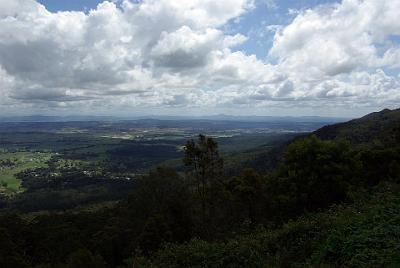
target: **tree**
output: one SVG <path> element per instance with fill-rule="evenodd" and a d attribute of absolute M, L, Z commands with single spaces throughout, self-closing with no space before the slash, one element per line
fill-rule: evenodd
<path fill-rule="evenodd" d="M 132 224 L 131 228 L 139 231 L 137 244 L 132 247 L 138 247 L 146 253 L 158 248 L 164 242 L 175 241 L 182 242 L 189 239 L 192 233 L 192 203 L 188 185 L 186 181 L 173 169 L 163 167 L 159 167 L 149 172 L 149 174 L 137 180 L 137 186 L 134 192 L 130 196 L 127 203 L 127 207 L 132 213 Z"/>
<path fill-rule="evenodd" d="M 67 267 L 70 268 L 97 268 L 106 267 L 106 266 L 102 257 L 98 255 L 93 255 L 89 250 L 85 249 L 79 249 L 70 255 L 69 258 Z"/>
<path fill-rule="evenodd" d="M 263 188 L 263 183 L 262 178 L 255 170 L 251 169 L 244 169 L 240 175 L 232 178 L 229 182 L 227 186 L 229 191 L 232 193 L 233 197 L 237 200 L 240 205 L 244 206 L 247 211 L 247 216 L 253 226 L 257 220 L 257 206 L 262 198 Z"/>
<path fill-rule="evenodd" d="M 168 225 L 168 220 L 162 215 L 158 214 L 148 218 L 143 230 L 140 235 L 139 240 L 140 248 L 144 254 L 148 254 L 157 249 L 164 243 L 173 241 L 172 233 Z"/>
<path fill-rule="evenodd" d="M 295 193 L 297 203 L 307 210 L 313 210 L 326 207 L 334 203 L 339 202 L 345 199 L 348 185 L 358 176 L 357 172 L 361 164 L 350 149 L 350 144 L 347 142 L 325 141 L 319 140 L 315 135 L 307 138 L 296 141 L 289 146 L 285 155 L 283 164 L 279 173 L 280 177 L 287 178 L 289 184 L 293 185 L 291 191 Z"/>
<path fill-rule="evenodd" d="M 372 186 L 377 184 L 382 181 L 389 180 L 398 182 L 400 179 L 400 148 L 394 148 L 378 149 L 370 149 L 368 148 L 360 151 L 358 155 L 362 163 L 363 167 L 362 180 L 366 186 Z"/>
<path fill-rule="evenodd" d="M 13 237 L 10 234 L 7 229 L 0 227 L 0 267 L 10 267 L 21 268 L 28 267 L 28 264 L 24 258 L 23 254 L 22 253 L 21 255 L 23 248 L 19 247 L 19 245 L 13 241 Z"/>
<path fill-rule="evenodd" d="M 201 203 L 201 210 L 202 220 L 205 228 L 207 218 L 212 214 L 214 198 L 211 191 L 212 187 L 217 187 L 220 182 L 223 172 L 223 161 L 219 154 L 217 142 L 211 138 L 203 135 L 199 135 L 197 143 L 193 140 L 188 140 L 184 149 L 185 153 L 183 161 L 186 167 L 190 168 L 189 173 L 195 182 L 197 193 Z"/>

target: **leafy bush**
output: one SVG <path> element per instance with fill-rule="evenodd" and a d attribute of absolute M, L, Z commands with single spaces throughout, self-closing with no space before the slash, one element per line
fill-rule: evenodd
<path fill-rule="evenodd" d="M 332 228 L 326 240 L 322 245 L 321 249 L 315 253 L 314 262 L 321 264 L 329 264 L 340 267 L 387 267 L 391 265 L 394 267 L 399 264 L 400 248 L 400 196 L 390 196 L 380 195 L 379 204 L 368 208 L 365 212 L 359 214 L 349 219 L 343 218 L 343 222 Z"/>
<path fill-rule="evenodd" d="M 317 213 L 306 215 L 295 221 L 290 221 L 279 229 L 267 229 L 261 228 L 247 235 L 241 235 L 233 237 L 225 241 L 209 242 L 197 239 L 183 244 L 168 244 L 144 262 L 146 267 L 311 267 L 387 267 L 399 264 L 400 242 L 400 198 L 397 185 L 389 184 L 377 187 L 378 194 L 368 194 L 369 200 L 361 199 L 353 205 L 338 205 L 323 213 Z"/>

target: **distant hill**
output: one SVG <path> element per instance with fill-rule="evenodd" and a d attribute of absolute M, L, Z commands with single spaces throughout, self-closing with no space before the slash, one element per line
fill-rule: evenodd
<path fill-rule="evenodd" d="M 363 117 L 346 122 L 323 126 L 315 131 L 310 133 L 304 133 L 296 136 L 290 140 L 282 141 L 281 143 L 277 143 L 275 147 L 267 149 L 262 147 L 252 149 L 246 152 L 245 156 L 251 156 L 243 160 L 243 165 L 234 163 L 238 169 L 243 168 L 243 166 L 251 167 L 260 171 L 267 171 L 275 169 L 280 161 L 288 145 L 292 143 L 294 140 L 303 138 L 309 135 L 315 135 L 321 139 L 326 140 L 339 140 L 341 139 L 350 141 L 354 145 L 362 145 L 382 147 L 400 146 L 400 109 L 391 110 L 386 109 L 379 112 L 374 112 Z"/>
<path fill-rule="evenodd" d="M 323 127 L 314 132 L 315 135 L 320 138 L 325 140 L 344 139 L 348 140 L 354 144 L 361 144 L 378 145 L 389 146 L 400 143 L 400 109 L 391 110 L 389 109 L 385 109 L 381 111 L 372 113 L 358 119 L 355 119 L 344 123 L 340 123 Z"/>
<path fill-rule="evenodd" d="M 32 115 L 28 116 L 4 116 L 0 117 L 0 122 L 62 122 L 91 121 L 111 121 L 115 120 L 114 117 L 106 116 L 56 116 L 36 115 Z"/>
<path fill-rule="evenodd" d="M 319 122 L 328 123 L 332 123 L 343 122 L 348 120 L 348 118 L 334 117 L 309 116 L 241 116 L 220 114 L 219 115 L 199 116 L 145 116 L 140 118 L 146 119 L 153 118 L 151 119 L 170 120 L 199 120 L 222 121 L 229 121 L 252 122 L 283 122 L 288 123 L 293 122 L 316 123 L 321 123 Z"/>
<path fill-rule="evenodd" d="M 301 122 L 306 123 L 315 123 L 332 124 L 349 120 L 345 118 L 333 117 L 305 116 L 262 116 L 239 116 L 225 115 L 221 115 L 199 116 L 172 116 L 154 115 L 132 116 L 125 116 L 121 117 L 117 116 L 89 116 L 91 115 L 83 116 L 78 115 L 56 116 L 39 115 L 21 116 L 0 116 L 0 122 L 63 122 L 86 121 L 108 121 L 112 122 L 117 121 L 145 120 L 152 121 L 150 120 L 167 121 L 193 121 L 193 120 L 206 122 L 210 121 L 227 122 L 233 121 L 234 122 L 244 122 L 267 123 L 297 123 Z"/>

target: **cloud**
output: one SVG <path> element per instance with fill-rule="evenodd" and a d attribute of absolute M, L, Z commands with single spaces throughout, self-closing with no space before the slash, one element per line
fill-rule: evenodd
<path fill-rule="evenodd" d="M 229 47 L 240 43 L 246 39 L 240 35 L 225 37 L 222 32 L 216 29 L 212 28 L 205 29 L 203 32 L 195 32 L 187 26 L 183 26 L 176 31 L 169 33 L 163 32 L 157 43 L 151 50 L 150 54 L 156 66 L 164 67 L 179 70 L 198 67 L 203 67 L 207 65 L 212 51 Z"/>
<path fill-rule="evenodd" d="M 391 35 L 400 35 L 400 22 L 395 14 L 396 10 L 400 10 L 400 2 L 393 0 L 343 0 L 343 3 L 319 7 L 312 10 L 307 10 L 298 14 L 291 24 L 276 32 L 273 45 L 270 51 L 270 55 L 279 59 L 281 64 L 290 69 L 297 70 L 310 69 L 308 75 L 318 76 L 325 75 L 332 76 L 368 67 L 372 68 L 393 66 L 393 54 L 399 53 L 392 49 L 388 49 L 386 58 L 380 56 L 380 46 L 384 45 Z"/>
<path fill-rule="evenodd" d="M 129 109 L 163 107 L 197 107 L 207 110 L 231 108 L 261 111 L 271 107 L 319 107 L 347 105 L 347 107 L 393 105 L 395 99 L 399 99 L 399 77 L 393 74 L 398 73 L 400 58 L 400 46 L 394 37 L 400 35 L 400 22 L 396 11 L 400 9 L 400 2 L 396 0 L 344 0 L 340 3 L 319 6 L 305 11 L 299 11 L 288 25 L 277 25 L 263 26 L 275 32 L 272 48 L 265 47 L 273 61 L 269 62 L 238 49 L 248 42 L 246 35 L 226 30 L 232 22 L 256 9 L 258 1 L 248 0 L 195 0 L 179 1 L 157 0 L 129 1 L 105 1 L 86 13 L 73 11 L 53 13 L 34 0 L 0 1 L 0 106 L 12 109 L 16 107 L 50 109 L 98 109 L 125 107 Z M 276 9 L 275 1 L 265 1 L 272 9 Z"/>
<path fill-rule="evenodd" d="M 178 3 L 171 1 L 144 1 L 139 4 L 124 0 L 121 6 L 105 1 L 87 14 L 80 12 L 65 12 L 51 13 L 38 3 L 32 0 L 17 0 L 10 5 L 9 1 L 0 2 L 1 9 L 0 32 L 0 64 L 7 74 L 18 80 L 18 86 L 24 88 L 34 86 L 50 93 L 51 88 L 68 88 L 71 94 L 76 89 L 102 95 L 115 91 L 128 93 L 142 90 L 145 91 L 161 82 L 163 75 L 157 68 L 179 69 L 197 67 L 205 67 L 209 55 L 215 50 L 228 48 L 246 40 L 242 35 L 226 35 L 216 28 L 231 19 L 240 15 L 253 4 L 244 0 L 229 1 L 229 5 L 221 1 L 182 1 Z M 37 89 L 28 94 L 24 91 L 23 96 L 29 96 L 34 99 L 53 94 L 44 94 Z M 17 98 L 20 90 L 16 89 L 11 96 Z"/>

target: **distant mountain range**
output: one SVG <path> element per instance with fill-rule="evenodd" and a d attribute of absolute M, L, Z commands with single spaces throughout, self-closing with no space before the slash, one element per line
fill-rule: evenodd
<path fill-rule="evenodd" d="M 114 117 L 108 116 L 54 116 L 36 115 L 33 115 L 29 116 L 10 116 L 0 117 L 0 122 L 60 122 L 81 121 L 110 121 L 115 120 Z"/>
<path fill-rule="evenodd" d="M 199 120 L 222 121 L 232 121 L 255 122 L 310 122 L 308 123 L 317 122 L 322 122 L 330 124 L 349 120 L 348 118 L 332 117 L 306 116 L 292 117 L 294 116 L 236 116 L 221 114 L 220 115 L 200 116 L 164 116 L 160 115 L 138 116 L 127 117 L 107 116 L 78 116 L 74 115 L 68 116 L 48 116 L 42 115 L 20 116 L 8 116 L 0 117 L 0 122 L 59 122 L 82 121 L 113 121 L 136 120 L 150 119 L 161 120 L 183 120 L 181 121 L 190 120 Z"/>

